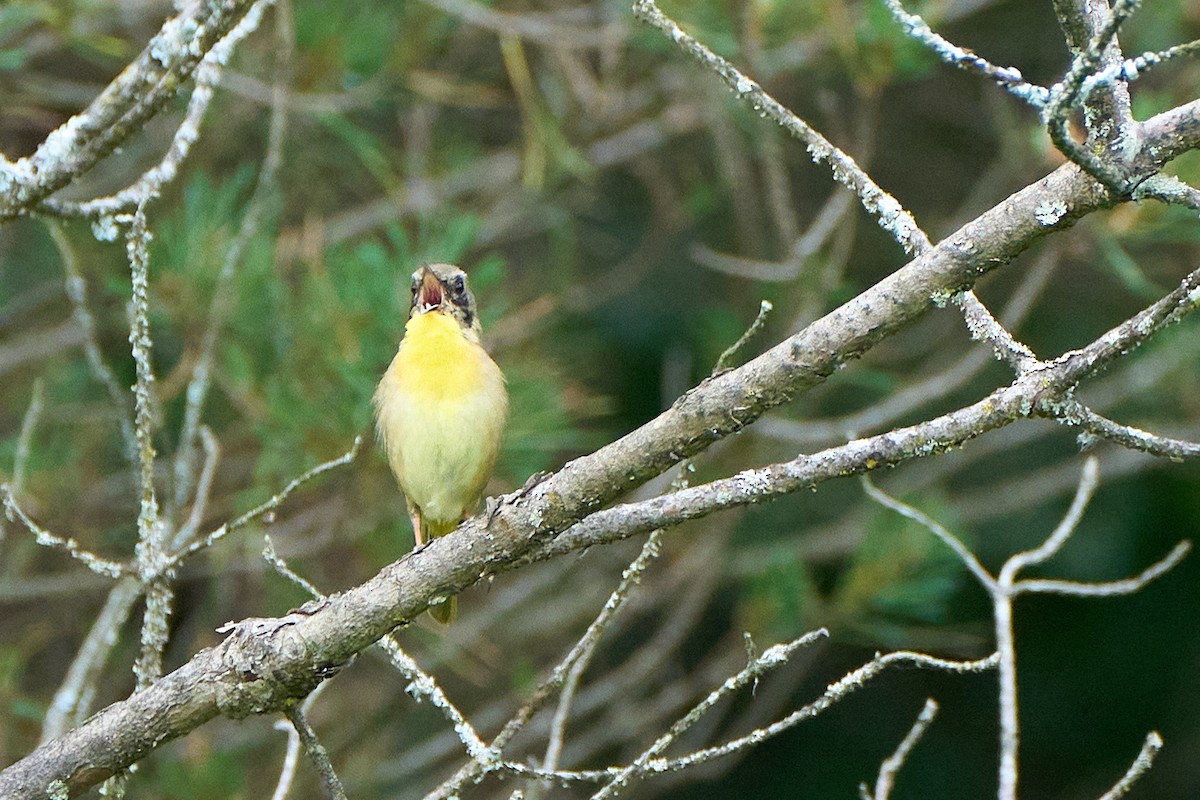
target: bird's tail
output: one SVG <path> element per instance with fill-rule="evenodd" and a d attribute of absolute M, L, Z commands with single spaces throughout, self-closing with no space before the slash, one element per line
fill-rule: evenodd
<path fill-rule="evenodd" d="M 450 596 L 439 604 L 430 606 L 428 610 L 431 617 L 441 624 L 451 624 L 457 617 L 457 596 Z M 459 521 L 444 523 L 426 519 L 422 519 L 421 524 L 424 541 L 430 541 L 434 538 L 444 536 L 457 528 Z"/>
<path fill-rule="evenodd" d="M 442 624 L 449 624 L 455 621 L 457 617 L 457 596 L 450 596 L 439 604 L 430 606 L 428 610 L 431 617 L 436 621 Z"/>

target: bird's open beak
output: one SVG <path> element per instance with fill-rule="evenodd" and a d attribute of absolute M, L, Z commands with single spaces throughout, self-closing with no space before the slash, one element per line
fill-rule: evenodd
<path fill-rule="evenodd" d="M 418 313 L 424 313 L 441 309 L 444 298 L 444 290 L 442 285 L 432 272 L 425 270 L 422 276 L 419 292 L 415 306 Z"/>

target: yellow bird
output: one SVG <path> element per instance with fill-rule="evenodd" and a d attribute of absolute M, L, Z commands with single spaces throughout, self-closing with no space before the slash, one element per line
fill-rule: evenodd
<path fill-rule="evenodd" d="M 481 345 L 481 330 L 476 305 L 462 270 L 450 264 L 427 264 L 413 273 L 411 309 L 397 353 L 386 371 L 373 397 L 378 434 L 392 469 L 405 496 L 417 546 L 453 531 L 477 504 L 495 463 L 507 415 L 508 400 L 503 374 Z M 432 617 L 447 624 L 456 617 L 456 597 L 430 608 Z"/>

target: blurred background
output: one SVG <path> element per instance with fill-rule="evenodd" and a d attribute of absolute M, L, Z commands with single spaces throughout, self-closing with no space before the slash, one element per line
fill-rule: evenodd
<path fill-rule="evenodd" d="M 293 476 L 371 436 L 370 396 L 402 333 L 410 272 L 423 260 L 464 265 L 481 305 L 486 343 L 508 378 L 513 411 L 491 494 L 507 491 L 646 422 L 707 374 L 769 299 L 775 310 L 742 357 L 750 358 L 903 265 L 905 256 L 805 152 L 618 3 L 529 0 L 330 3 L 289 0 L 238 48 L 181 176 L 149 208 L 160 488 L 167 498 L 190 374 L 199 361 L 223 262 L 244 239 L 225 303 L 204 417 L 221 450 L 203 528 L 211 529 L 279 491 Z M 716 515 L 667 533 L 663 553 L 587 673 L 568 726 L 561 765 L 585 769 L 628 762 L 698 699 L 746 663 L 743 631 L 761 648 L 823 625 L 832 635 L 703 720 L 677 750 L 719 742 L 786 715 L 881 649 L 909 648 L 970 659 L 992 652 L 991 607 L 959 563 L 926 532 L 871 503 L 852 479 L 763 505 Z M 663 9 L 864 165 L 938 239 L 1061 163 L 1032 111 L 986 82 L 942 65 L 902 36 L 881 3 L 688 0 Z M 99 351 L 123 388 L 134 381 L 128 342 L 129 269 L 122 243 L 97 242 L 88 223 L 25 218 L 0 228 L 0 475 L 37 522 L 113 560 L 129 559 L 136 539 L 137 490 L 123 451 L 119 409 L 87 364 L 86 333 L 65 291 L 69 263 L 84 278 Z M 1183 799 L 1200 795 L 1200 563 L 1195 556 L 1138 596 L 1105 600 L 1022 598 L 1016 618 L 1023 726 L 1022 781 L 1028 797 L 1087 798 L 1102 794 L 1128 766 L 1149 729 L 1161 730 L 1167 747 L 1134 796 Z M 994 794 L 997 726 L 994 674 L 959 677 L 909 670 L 889 673 L 826 714 L 746 754 L 639 784 L 636 797 L 856 797 L 932 695 L 944 709 L 902 773 L 894 798 L 964 798 Z M 290 498 L 270 522 L 234 535 L 181 570 L 167 669 L 220 640 L 214 629 L 227 620 L 281 614 L 307 599 L 261 560 L 264 532 L 291 566 L 327 593 L 357 585 L 412 546 L 402 498 L 379 450 L 369 445 L 355 461 Z M 503 575 L 464 593 L 459 622 L 444 630 L 423 619 L 398 635 L 484 734 L 492 734 L 593 618 L 641 543 L 633 540 Z M 979 296 L 1044 358 L 1084 344 L 1162 295 L 1198 263 L 1200 232 L 1194 214 L 1149 203 L 1124 205 L 1044 241 L 981 283 Z M 807 395 L 696 458 L 693 483 L 927 418 L 975 401 L 1011 378 L 947 307 L 890 339 Z M 19 158 L 88 102 L 142 49 L 173 9 L 158 0 L 14 0 L 0 10 L 0 152 Z M 1068 504 L 1083 462 L 1074 433 L 1050 422 L 1027 421 L 877 479 L 957 532 L 991 569 L 1048 534 Z M 38 546 L 20 524 L 0 523 L 0 763 L 12 763 L 36 745 L 46 710 L 110 586 L 72 560 Z M 352 798 L 419 798 L 462 764 L 461 745 L 436 711 L 413 703 L 379 653 L 367 652 L 332 682 L 310 714 Z M 1097 446 L 1104 483 L 1073 542 L 1042 574 L 1085 580 L 1131 576 L 1194 532 L 1200 511 L 1197 468 Z M 211 722 L 140 764 L 130 797 L 268 798 L 286 742 L 266 719 Z M 1081 398 L 1106 415 L 1176 436 L 1200 437 L 1200 329 L 1185 321 L 1085 388 Z M 944 35 L 1046 86 L 1064 71 L 1069 56 L 1049 4 L 1027 0 L 941 0 L 916 8 Z M 186 94 L 62 197 L 84 199 L 118 190 L 160 159 L 186 108 Z M 1200 36 L 1200 2 L 1149 3 L 1122 37 L 1127 54 L 1157 49 Z M 1134 87 L 1139 119 L 1195 99 L 1196 63 L 1159 69 Z M 137 615 L 123 629 L 96 694 L 97 709 L 131 692 Z M 278 172 L 259 187 L 274 101 L 284 117 Z M 519 761 L 541 759 L 549 717 L 540 715 L 509 750 Z M 523 784 L 490 779 L 468 794 L 504 798 Z M 291 797 L 321 797 L 313 772 L 303 764 Z M 16 456 L 33 398 L 42 404 L 24 461 Z M 1196 183 L 1200 161 L 1188 154 L 1171 171 Z M 533 788 L 549 796 L 587 796 L 585 789 Z M 664 491 L 670 475 L 634 496 Z"/>

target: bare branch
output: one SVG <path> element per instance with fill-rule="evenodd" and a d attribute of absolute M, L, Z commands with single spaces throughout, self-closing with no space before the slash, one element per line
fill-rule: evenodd
<path fill-rule="evenodd" d="M 298 763 L 301 746 L 300 736 L 295 727 L 282 720 L 275 723 L 275 729 L 287 731 L 288 737 L 288 742 L 283 765 L 271 800 L 285 800 L 290 790 Z M 330 683 L 324 682 L 311 692 L 302 702 L 300 708 L 306 715 L 319 696 Z"/>
<path fill-rule="evenodd" d="M 580 680 L 595 654 L 600 638 L 616 618 L 616 610 L 623 606 L 632 588 L 639 583 L 646 568 L 660 554 L 661 530 L 651 531 L 638 556 L 624 571 L 620 582 L 603 607 L 597 619 L 604 618 L 599 624 L 590 625 L 585 635 L 586 642 L 584 651 L 578 655 L 569 670 L 563 683 L 561 695 L 552 719 L 546 752 L 543 761 L 543 768 L 549 771 L 557 771 L 567 721 Z M 756 320 L 761 320 L 764 310 Z"/>
<path fill-rule="evenodd" d="M 973 52 L 957 46 L 934 32 L 920 16 L 906 12 L 899 0 L 885 0 L 888 9 L 907 34 L 929 48 L 943 61 L 970 72 L 982 75 L 1036 108 L 1044 105 L 1049 99 L 1049 90 L 1026 81 L 1019 70 L 1014 67 L 1001 67 L 994 65 Z"/>
<path fill-rule="evenodd" d="M 185 407 L 173 468 L 174 485 L 173 506 L 181 508 L 192 489 L 195 443 L 205 400 L 209 389 L 218 339 L 234 303 L 232 280 L 241 264 L 245 251 L 257 234 L 276 191 L 278 174 L 282 159 L 288 119 L 286 98 L 291 79 L 295 40 L 290 3 L 278 3 L 276 14 L 276 59 L 267 147 L 254 189 L 247 203 L 239 229 L 226 253 L 216 280 L 197 360 L 185 393 Z M 210 78 L 214 83 L 220 78 L 216 68 Z"/>
<path fill-rule="evenodd" d="M 889 800 L 896 776 L 905 763 L 913 750 L 935 718 L 940 707 L 934 699 L 928 698 L 913 724 L 894 752 L 881 765 L 873 793 L 867 797 L 871 800 Z"/>
<path fill-rule="evenodd" d="M 268 516 L 278 509 L 291 493 L 316 477 L 353 461 L 357 454 L 362 442 L 362 436 L 357 436 L 350 450 L 338 458 L 321 463 L 291 480 L 281 491 L 262 503 L 231 521 L 220 526 L 202 539 L 193 542 L 185 548 L 171 555 L 166 561 L 163 569 L 171 569 L 195 553 L 208 547 L 233 532 L 261 517 Z"/>
<path fill-rule="evenodd" d="M 58 536 L 46 530 L 33 521 L 23 510 L 14 497 L 8 484 L 2 484 L 0 488 L 0 496 L 10 520 L 15 516 L 34 536 L 39 545 L 61 550 L 82 563 L 95 573 L 111 578 L 121 577 L 125 569 L 123 565 L 103 558 L 85 549 L 74 538 Z"/>
<path fill-rule="evenodd" d="M 1082 428 L 1087 434 L 1081 434 L 1081 440 L 1095 438 L 1108 440 L 1124 447 L 1175 460 L 1191 459 L 1200 456 L 1200 443 L 1167 437 L 1151 433 L 1132 426 L 1115 422 L 1095 412 L 1078 402 L 1071 400 L 1062 404 L 1059 417 L 1063 421 Z"/>
<path fill-rule="evenodd" d="M 1127 795 L 1133 784 L 1152 767 L 1155 759 L 1164 744 L 1161 735 L 1154 731 L 1148 734 L 1138 755 L 1124 775 L 1111 789 L 1099 798 L 1099 800 L 1119 800 Z"/>
<path fill-rule="evenodd" d="M 995 668 L 998 659 L 996 654 L 977 661 L 953 661 L 907 651 L 898 651 L 878 656 L 830 685 L 818 699 L 775 723 L 718 746 L 697 751 L 681 758 L 651 762 L 648 766 L 653 772 L 672 771 L 686 768 L 692 765 L 731 754 L 746 747 L 755 745 L 793 727 L 800 722 L 815 717 L 858 689 L 890 667 L 904 665 L 963 674 L 982 672 Z"/>
<path fill-rule="evenodd" d="M 329 758 L 326 750 L 307 721 L 302 706 L 298 704 L 293 704 L 284 708 L 283 712 L 292 724 L 306 753 L 321 779 L 326 796 L 332 800 L 347 800 L 346 794 Z"/>
<path fill-rule="evenodd" d="M 681 29 L 678 24 L 661 12 L 653 0 L 636 0 L 633 11 L 638 18 L 662 32 L 682 50 L 700 62 L 705 68 L 718 74 L 735 93 L 737 97 L 771 119 L 804 144 L 815 163 L 829 163 L 834 179 L 854 191 L 863 207 L 908 253 L 922 253 L 930 248 L 930 242 L 909 212 L 894 198 L 885 192 L 845 153 L 831 144 L 827 139 L 764 91 L 758 84 Z"/>
<path fill-rule="evenodd" d="M 741 671 L 727 680 L 674 724 L 634 761 L 593 796 L 593 800 L 602 800 L 619 794 L 632 780 L 657 769 L 649 766 L 666 749 L 722 699 L 752 682 L 770 670 L 787 662 L 794 651 L 828 635 L 827 630 L 819 629 L 785 644 L 774 645 L 755 658 Z"/>
<path fill-rule="evenodd" d="M 158 529 L 160 524 L 159 511 L 154 482 L 154 465 L 156 454 L 153 442 L 155 407 L 154 387 L 155 378 L 151 360 L 153 342 L 150 334 L 148 288 L 148 250 L 151 233 L 146 229 L 145 207 L 140 205 L 129 221 L 127 236 L 127 249 L 132 279 L 129 340 L 136 370 L 136 382 L 134 387 L 135 429 L 140 470 L 140 510 L 138 518 L 138 546 L 146 552 L 139 555 L 139 569 L 146 575 L 154 574 L 163 544 L 163 531 Z"/>
<path fill-rule="evenodd" d="M 1044 593 L 1083 597 L 1107 597 L 1131 594 L 1140 591 L 1150 583 L 1175 567 L 1191 552 L 1191 541 L 1185 540 L 1180 542 L 1165 556 L 1137 575 L 1126 579 L 1108 582 L 1094 582 L 1084 583 L 1068 581 L 1043 579 L 1028 579 L 1017 582 L 1013 587 L 1014 593 Z"/>
<path fill-rule="evenodd" d="M 65 274 L 65 289 L 73 309 L 73 318 L 84 333 L 84 351 L 93 376 L 105 387 L 116 411 L 125 445 L 126 455 L 132 464 L 137 462 L 138 446 L 133 424 L 133 415 L 127 392 L 120 385 L 101 353 L 94 318 L 87 306 L 86 283 L 79 270 L 75 252 L 58 222 L 47 222 L 48 229 L 61 257 Z"/>
<path fill-rule="evenodd" d="M 1015 554 L 1007 560 L 999 575 L 999 584 L 1003 587 L 1011 588 L 1019 572 L 1026 567 L 1040 564 L 1057 554 L 1076 529 L 1099 483 L 1099 473 L 1098 460 L 1095 456 L 1090 456 L 1085 461 L 1074 498 L 1067 512 L 1049 537 L 1037 548 Z"/>
<path fill-rule="evenodd" d="M 152 117 L 173 97 L 201 60 L 255 5 L 254 0 L 229 0 L 220 4 L 201 3 L 189 6 L 184 12 L 166 22 L 138 57 L 111 82 L 89 107 L 49 135 L 32 156 L 0 164 L 0 221 L 11 219 L 86 172 Z"/>
<path fill-rule="evenodd" d="M 152 168 L 139 177 L 137 181 L 112 195 L 83 202 L 66 201 L 50 197 L 42 203 L 43 210 L 62 215 L 101 217 L 130 211 L 139 204 L 157 198 L 164 187 L 174 181 L 195 142 L 199 139 L 202 124 L 222 75 L 223 69 L 237 44 L 258 27 L 262 14 L 269 2 L 255 2 L 237 24 L 206 53 L 195 70 L 195 85 L 186 111 L 163 158 Z"/>

